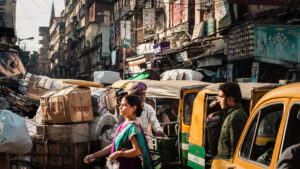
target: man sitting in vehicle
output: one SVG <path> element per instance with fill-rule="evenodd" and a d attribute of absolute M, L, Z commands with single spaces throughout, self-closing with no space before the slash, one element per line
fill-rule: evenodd
<path fill-rule="evenodd" d="M 220 137 L 218 143 L 218 154 L 215 158 L 222 158 L 227 159 L 232 158 L 239 139 L 245 125 L 247 121 L 248 117 L 246 113 L 242 107 L 241 101 L 241 97 L 242 97 L 240 88 L 238 84 L 236 83 L 224 83 L 219 86 L 218 101 L 222 109 L 225 113 L 225 119 L 221 130 Z"/>
<path fill-rule="evenodd" d="M 208 141 L 209 151 L 212 157 L 216 156 L 218 153 L 218 149 L 217 151 L 218 146 L 218 142 L 220 135 L 221 129 L 224 119 L 224 114 L 219 104 L 216 99 L 215 101 L 212 101 L 209 105 L 210 113 L 207 118 L 207 130 L 208 138 L 207 136 Z"/>

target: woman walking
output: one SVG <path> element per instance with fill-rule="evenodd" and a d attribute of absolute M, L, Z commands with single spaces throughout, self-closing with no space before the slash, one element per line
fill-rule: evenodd
<path fill-rule="evenodd" d="M 90 163 L 96 158 L 104 156 L 110 154 L 109 159 L 112 161 L 116 160 L 120 163 L 119 169 L 129 169 L 133 168 L 135 169 L 139 169 L 143 168 L 152 169 L 151 164 L 149 153 L 148 145 L 145 138 L 144 132 L 136 117 L 140 116 L 143 110 L 140 99 L 136 96 L 130 95 L 125 95 L 122 100 L 119 109 L 121 114 L 126 120 L 122 123 L 121 123 L 116 132 L 112 144 L 101 150 L 93 154 L 87 155 L 84 159 L 84 163 Z"/>

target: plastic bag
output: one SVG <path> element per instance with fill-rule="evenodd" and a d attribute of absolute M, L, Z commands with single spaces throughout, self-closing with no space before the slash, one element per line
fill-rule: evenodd
<path fill-rule="evenodd" d="M 25 154 L 30 152 L 32 147 L 32 142 L 27 129 L 25 121 L 20 117 L 18 115 L 7 110 L 2 110 L 0 113 L 0 152 L 10 153 L 15 154 Z"/>
<path fill-rule="evenodd" d="M 113 161 L 108 158 L 107 157 L 106 165 L 106 169 L 119 169 L 119 165 L 120 165 L 118 161 L 116 160 Z"/>
<path fill-rule="evenodd" d="M 184 73 L 184 79 L 182 80 L 197 80 L 201 81 L 202 80 L 204 76 L 199 72 L 189 69 L 174 69 L 166 71 L 165 72 L 161 74 L 161 80 L 180 80 L 181 77 Z"/>
<path fill-rule="evenodd" d="M 119 72 L 107 71 L 94 71 L 94 82 L 97 83 L 112 84 L 117 81 L 120 80 L 121 80 L 120 75 L 120 73 Z"/>
<path fill-rule="evenodd" d="M 9 104 L 7 100 L 5 98 L 1 97 L 0 98 L 0 109 L 5 110 L 9 108 Z"/>

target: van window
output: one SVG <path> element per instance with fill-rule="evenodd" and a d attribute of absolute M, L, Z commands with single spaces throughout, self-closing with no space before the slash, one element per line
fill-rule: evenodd
<path fill-rule="evenodd" d="M 268 166 L 269 166 L 273 152 L 274 147 L 278 129 L 280 124 L 284 106 L 281 102 L 276 104 L 272 104 L 267 106 L 260 110 L 260 112 L 256 113 L 256 117 L 252 121 L 248 129 L 240 150 L 240 156 L 248 160 Z"/>
<path fill-rule="evenodd" d="M 185 94 L 184 101 L 183 117 L 183 120 L 186 125 L 190 125 L 191 123 L 192 116 L 193 106 L 194 101 L 196 97 L 197 93 L 190 93 L 186 95 Z"/>

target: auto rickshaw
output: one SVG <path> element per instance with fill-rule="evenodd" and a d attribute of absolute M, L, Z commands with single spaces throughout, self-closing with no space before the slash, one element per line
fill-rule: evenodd
<path fill-rule="evenodd" d="M 167 81 L 145 80 L 122 80 L 116 82 L 111 86 L 114 88 L 122 88 L 128 90 L 130 89 L 133 82 L 142 82 L 147 85 L 146 96 L 147 100 L 151 99 L 155 102 L 154 107 L 157 112 L 166 104 L 177 103 L 177 105 L 172 104 L 171 108 L 178 107 L 177 114 L 178 114 L 177 118 L 173 121 L 161 123 L 164 131 L 168 136 L 167 138 L 158 138 L 161 144 L 157 145 L 156 150 L 160 151 L 160 156 L 165 158 L 160 160 L 162 168 L 167 168 L 171 166 L 175 166 L 179 168 L 183 168 L 182 163 L 183 158 L 187 152 L 187 140 L 190 129 L 192 113 L 193 104 L 197 94 L 206 86 L 212 83 L 197 81 L 183 80 L 179 81 L 173 80 Z M 175 145 L 176 141 L 178 144 Z M 156 163 L 154 166 L 158 165 Z M 171 131 L 175 131 L 175 133 Z"/>
<path fill-rule="evenodd" d="M 275 169 L 277 163 L 285 149 L 293 145 L 300 143 L 300 134 L 299 130 L 300 126 L 300 83 L 295 83 L 291 84 L 288 84 L 273 90 L 264 95 L 257 103 L 254 107 L 240 137 L 239 141 L 232 159 L 217 159 L 213 160 L 212 167 L 214 169 L 234 168 L 239 169 L 239 168 L 248 169 Z"/>
<path fill-rule="evenodd" d="M 190 134 L 188 139 L 189 141 L 186 146 L 187 148 L 187 152 L 184 157 L 187 161 L 187 165 L 192 168 L 209 168 L 211 164 L 212 154 L 212 150 L 209 149 L 209 144 L 212 144 L 213 140 L 216 144 L 218 141 L 213 139 L 211 142 L 208 142 L 207 124 L 207 116 L 214 111 L 209 105 L 213 102 L 217 100 L 218 90 L 220 83 L 217 83 L 206 86 L 203 90 L 200 91 L 195 99 L 194 103 L 192 119 L 191 128 Z M 271 90 L 279 86 L 278 84 L 266 83 L 239 83 L 242 95 L 242 102 L 244 109 L 247 113 L 252 110 L 257 101 L 266 93 Z"/>

